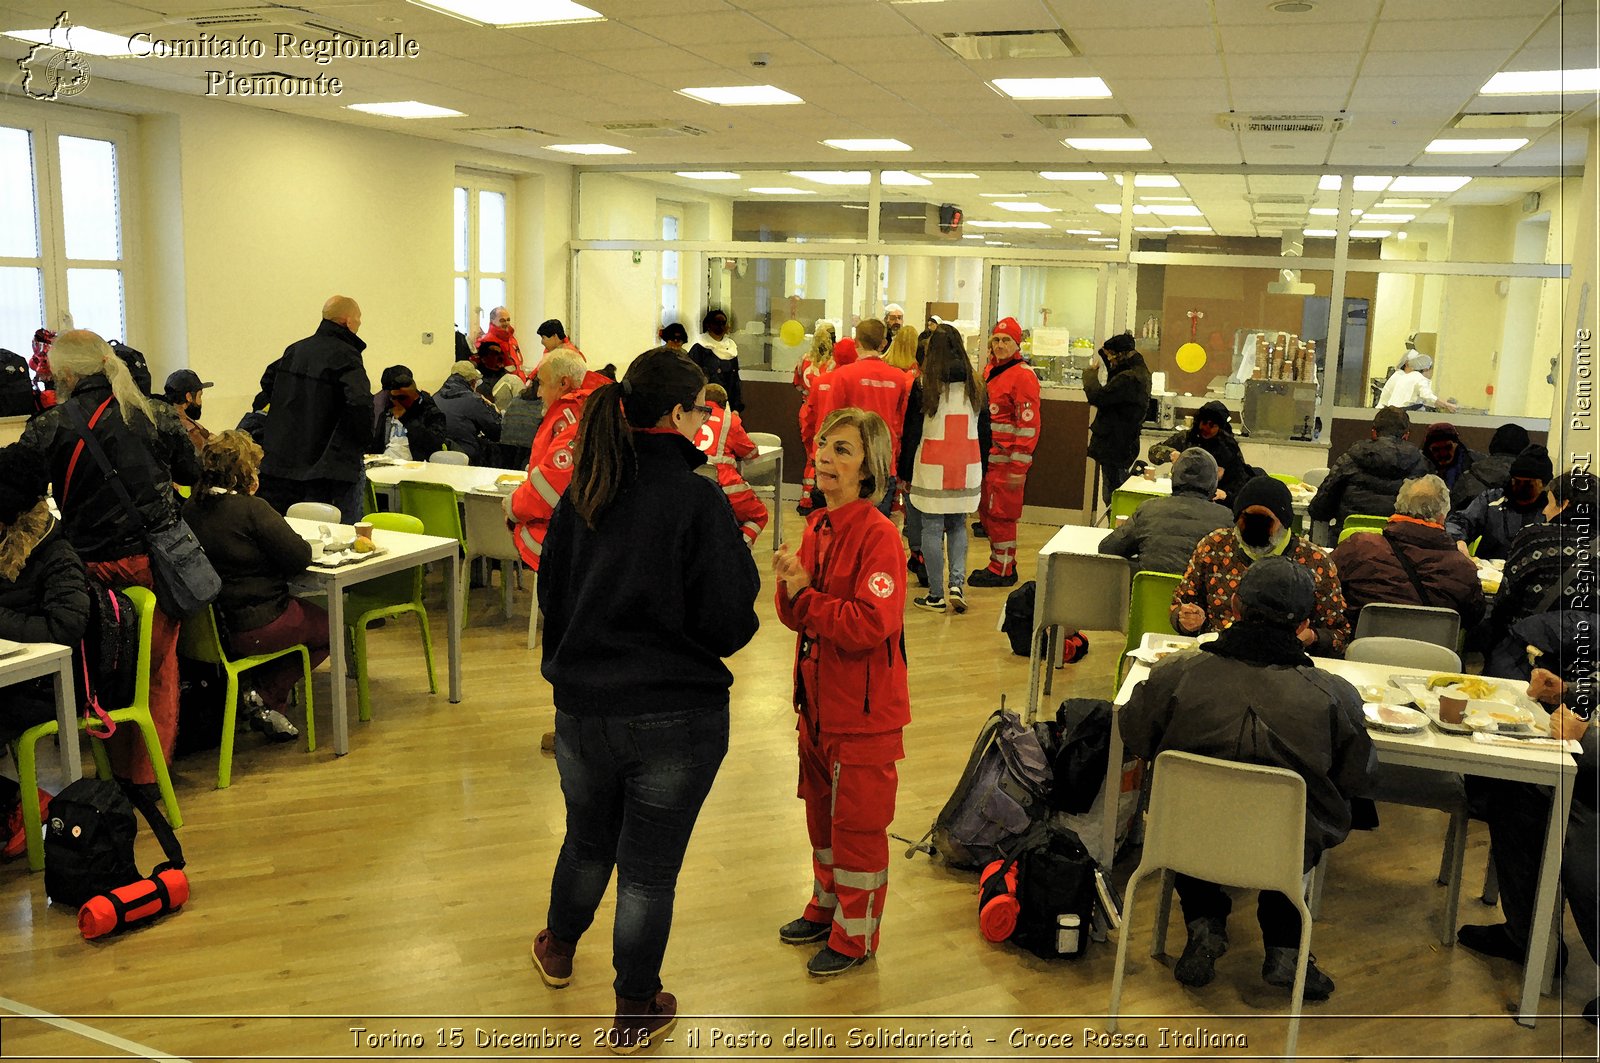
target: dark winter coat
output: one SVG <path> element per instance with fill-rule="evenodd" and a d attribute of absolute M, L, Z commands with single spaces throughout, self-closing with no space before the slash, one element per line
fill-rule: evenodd
<path fill-rule="evenodd" d="M 1132 516 L 1108 535 L 1098 546 L 1099 553 L 1123 556 L 1134 562 L 1138 571 L 1184 574 L 1198 542 L 1212 531 L 1228 527 L 1235 521 L 1231 509 L 1197 494 L 1175 492 L 1172 496 L 1155 498 L 1139 506 Z"/>
<path fill-rule="evenodd" d="M 1512 543 L 1525 526 L 1544 523 L 1545 495 L 1541 495 L 1526 507 L 1516 507 L 1506 495 L 1502 486 L 1482 492 L 1465 509 L 1450 513 L 1445 527 L 1454 540 L 1470 543 L 1482 537 L 1474 556 L 1485 559 L 1502 559 L 1507 557 Z"/>
<path fill-rule="evenodd" d="M 1107 381 L 1101 385 L 1098 372 L 1092 369 L 1084 374 L 1084 387 L 1087 401 L 1097 409 L 1090 428 L 1088 456 L 1106 466 L 1125 469 L 1138 457 L 1140 428 L 1147 414 L 1151 388 L 1150 373 L 1142 355 L 1135 351 L 1121 359 L 1116 370 L 1109 373 Z"/>
<path fill-rule="evenodd" d="M 1458 478 L 1450 490 L 1452 512 L 1463 510 L 1489 489 L 1504 490 L 1509 480 L 1511 463 L 1517 458 L 1515 454 L 1492 454 L 1476 455 L 1472 463 Z"/>
<path fill-rule="evenodd" d="M 0 579 L 0 639 L 31 643 L 46 642 L 75 647 L 82 638 L 89 619 L 90 603 L 86 570 L 57 521 L 42 507 L 30 514 L 25 513 L 11 533 L 28 523 L 47 529 L 32 548 L 15 580 Z M 8 685 L 0 699 L 0 741 L 8 741 L 30 727 L 55 717 L 54 687 L 48 676 Z"/>
<path fill-rule="evenodd" d="M 1392 515 L 1397 494 L 1404 481 L 1426 475 L 1429 465 L 1419 449 L 1409 441 L 1390 437 L 1359 441 L 1337 459 L 1309 505 L 1308 512 L 1311 520 L 1343 522 L 1350 514 Z"/>
<path fill-rule="evenodd" d="M 729 397 L 725 407 L 742 413 L 745 407 L 742 396 L 742 384 L 738 359 L 727 360 L 720 358 L 715 352 L 701 344 L 697 343 L 688 348 L 687 354 L 704 373 L 708 384 L 720 384 Z"/>
<path fill-rule="evenodd" d="M 1380 535 L 1353 535 L 1335 549 L 1331 557 L 1338 572 L 1352 624 L 1356 623 L 1360 608 L 1372 602 L 1451 608 L 1460 614 L 1463 628 L 1475 625 L 1484 613 L 1484 596 L 1475 563 L 1456 548 L 1454 540 L 1441 527 L 1402 517 L 1394 517 Z M 1420 594 L 1394 551 L 1400 549 L 1416 570 L 1426 596 Z"/>
<path fill-rule="evenodd" d="M 270 414 L 265 433 L 262 474 L 296 481 L 327 480 L 354 483 L 362 479 L 362 456 L 372 437 L 372 389 L 361 357 L 367 344 L 345 326 L 324 319 L 312 336 L 290 345 L 279 360 L 270 365 L 262 377 L 261 388 L 270 398 Z"/>
<path fill-rule="evenodd" d="M 251 495 L 232 494 L 193 496 L 184 507 L 184 516 L 222 580 L 222 590 L 216 602 L 227 630 L 239 634 L 267 625 L 284 613 L 289 603 L 288 580 L 304 572 L 312 559 L 311 546 L 266 501 Z"/>
<path fill-rule="evenodd" d="M 1234 436 L 1227 408 L 1220 402 L 1213 401 L 1205 404 L 1194 418 L 1198 421 L 1204 414 L 1222 426 L 1210 440 L 1202 437 L 1193 425 L 1175 433 L 1160 443 L 1154 444 L 1148 450 L 1149 461 L 1159 464 L 1174 461 L 1183 450 L 1193 447 L 1207 451 L 1216 462 L 1219 470 L 1218 485 L 1229 501 L 1251 478 L 1262 474 L 1249 464 L 1244 457 L 1238 439 Z"/>
<path fill-rule="evenodd" d="M 500 441 L 502 433 L 502 415 L 492 404 L 485 402 L 464 378 L 451 374 L 432 397 L 445 418 L 447 435 L 451 449 L 467 453 L 474 465 L 492 464 L 485 460 L 486 452 L 485 444 Z"/>
<path fill-rule="evenodd" d="M 446 443 L 448 430 L 446 417 L 430 393 L 420 391 L 418 397 L 401 417 L 412 459 L 418 461 L 426 461 Z M 370 446 L 372 453 L 382 453 L 386 450 L 392 418 L 391 402 L 386 391 L 373 396 L 373 425 Z"/>

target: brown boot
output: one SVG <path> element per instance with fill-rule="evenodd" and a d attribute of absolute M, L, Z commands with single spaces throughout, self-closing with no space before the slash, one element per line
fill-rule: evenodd
<path fill-rule="evenodd" d="M 676 1021 L 677 1003 L 674 995 L 661 990 L 652 1000 L 638 1001 L 616 996 L 616 1010 L 613 1027 L 608 1040 L 608 1046 L 613 1053 L 629 1055 L 649 1049 L 671 1031 Z"/>
<path fill-rule="evenodd" d="M 567 943 L 555 938 L 547 928 L 536 934 L 531 950 L 533 962 L 545 984 L 552 988 L 563 988 L 571 982 L 572 963 L 575 952 L 575 944 Z"/>
<path fill-rule="evenodd" d="M 555 750 L 556 742 L 556 735 L 554 731 L 543 733 L 541 740 L 540 747 L 542 753 L 553 754 Z"/>

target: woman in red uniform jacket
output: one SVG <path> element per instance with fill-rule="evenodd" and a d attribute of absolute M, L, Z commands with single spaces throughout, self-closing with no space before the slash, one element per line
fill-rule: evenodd
<path fill-rule="evenodd" d="M 862 963 L 876 951 L 887 888 L 888 826 L 893 817 L 897 784 L 896 762 L 904 757 L 901 731 L 910 719 L 903 627 L 905 556 L 896 526 L 874 507 L 892 473 L 890 431 L 877 414 L 846 407 L 830 414 L 816 437 L 816 475 L 827 508 L 809 519 L 798 556 L 784 547 L 773 559 L 780 584 L 775 601 L 780 621 L 798 633 L 794 699 L 799 716 L 799 796 L 805 803 L 814 864 L 814 892 L 802 915 L 780 928 L 780 939 L 787 944 L 827 943 L 806 965 L 811 976 L 836 975 Z"/>

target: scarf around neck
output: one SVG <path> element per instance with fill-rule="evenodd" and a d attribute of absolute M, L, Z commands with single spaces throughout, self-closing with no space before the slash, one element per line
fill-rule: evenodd
<path fill-rule="evenodd" d="M 1205 645 L 1201 649 L 1227 658 L 1263 665 L 1307 666 L 1313 664 L 1295 632 L 1278 625 L 1249 620 L 1239 620 L 1221 632 L 1216 640 Z"/>

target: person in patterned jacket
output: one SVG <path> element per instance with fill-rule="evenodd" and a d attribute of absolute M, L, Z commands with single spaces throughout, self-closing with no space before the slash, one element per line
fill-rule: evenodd
<path fill-rule="evenodd" d="M 1233 505 L 1235 526 L 1218 530 L 1201 539 L 1175 592 L 1169 618 L 1177 632 L 1192 635 L 1225 630 L 1236 621 L 1233 600 L 1243 576 L 1254 560 L 1279 555 L 1306 567 L 1313 577 L 1316 599 L 1309 626 L 1299 631 L 1299 638 L 1312 656 L 1341 657 L 1352 631 L 1335 566 L 1325 552 L 1291 531 L 1292 501 L 1286 484 L 1263 475 L 1250 481 L 1238 492 Z"/>

